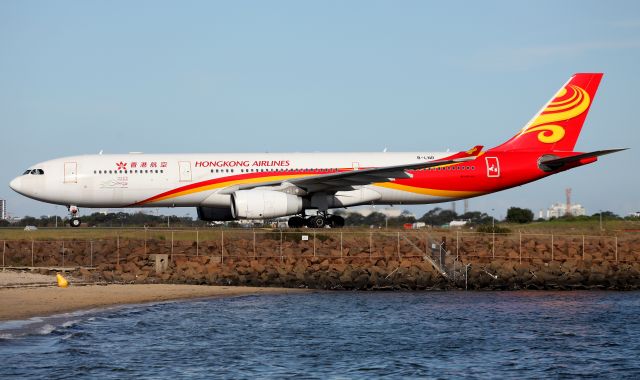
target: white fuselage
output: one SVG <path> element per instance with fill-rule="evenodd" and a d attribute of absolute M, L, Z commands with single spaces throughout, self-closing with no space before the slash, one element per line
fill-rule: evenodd
<path fill-rule="evenodd" d="M 75 156 L 46 161 L 32 166 L 30 170 L 40 169 L 44 174 L 25 174 L 14 179 L 10 186 L 19 193 L 37 200 L 55 204 L 97 208 L 144 207 L 186 207 L 201 206 L 224 207 L 229 206 L 229 187 L 239 183 L 267 181 L 279 176 L 299 176 L 319 174 L 335 171 L 397 165 L 441 159 L 451 153 L 414 152 L 394 153 L 383 152 L 379 153 L 272 153 L 184 154 L 120 154 Z M 334 194 L 347 200 L 333 207 L 362 204 L 427 203 L 444 201 L 452 198 L 401 191 L 371 184 Z"/>

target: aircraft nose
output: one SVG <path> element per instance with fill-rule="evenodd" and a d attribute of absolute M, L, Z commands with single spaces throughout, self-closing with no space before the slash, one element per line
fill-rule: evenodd
<path fill-rule="evenodd" d="M 9 183 L 10 188 L 19 193 L 21 192 L 21 182 L 22 182 L 20 177 L 16 177 Z"/>

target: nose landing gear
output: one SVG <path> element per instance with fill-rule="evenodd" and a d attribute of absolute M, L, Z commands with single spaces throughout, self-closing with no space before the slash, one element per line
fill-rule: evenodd
<path fill-rule="evenodd" d="M 70 226 L 76 228 L 74 227 L 79 227 L 81 224 L 81 219 L 75 216 L 77 215 L 79 210 L 77 206 L 73 205 L 69 205 L 71 206 L 68 206 L 68 209 L 71 214 L 71 218 L 69 222 Z"/>

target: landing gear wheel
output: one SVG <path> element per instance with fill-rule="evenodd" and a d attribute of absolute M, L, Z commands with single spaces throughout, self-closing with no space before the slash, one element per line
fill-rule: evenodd
<path fill-rule="evenodd" d="M 307 220 L 307 226 L 310 228 L 324 228 L 325 226 L 325 218 L 319 215 L 315 216 L 309 217 Z"/>
<path fill-rule="evenodd" d="M 81 222 L 80 218 L 72 218 L 70 221 L 70 226 L 73 227 L 79 227 L 81 224 Z"/>
<path fill-rule="evenodd" d="M 288 226 L 291 228 L 302 228 L 305 224 L 305 219 L 299 216 L 294 216 L 288 219 Z"/>
<path fill-rule="evenodd" d="M 327 225 L 328 223 L 331 228 L 340 228 L 344 227 L 345 223 L 345 221 L 343 217 L 336 215 L 330 215 L 327 219 Z"/>

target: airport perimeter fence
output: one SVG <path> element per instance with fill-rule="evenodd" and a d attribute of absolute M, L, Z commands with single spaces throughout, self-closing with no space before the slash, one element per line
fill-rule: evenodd
<path fill-rule="evenodd" d="M 398 260 L 429 257 L 441 263 L 446 259 L 461 263 L 474 261 L 487 263 L 494 260 L 525 261 L 535 260 L 550 261 L 580 260 L 602 262 L 631 263 L 640 262 L 640 234 L 625 234 L 611 236 L 540 234 L 521 233 L 501 234 L 458 231 L 435 232 L 431 230 L 368 231 L 358 230 L 315 230 L 301 231 L 279 230 L 216 229 L 198 230 L 135 229 L 109 232 L 113 236 L 88 237 L 84 239 L 12 239 L 0 240 L 3 268 L 30 267 L 64 268 L 71 267 L 94 267 L 101 264 L 121 264 L 133 259 L 149 258 L 153 255 L 166 254 L 171 262 L 180 257 L 214 257 L 222 263 L 229 260 L 246 259 L 278 259 L 282 261 L 294 257 L 340 259 Z"/>

